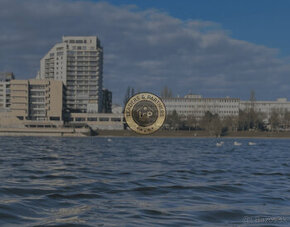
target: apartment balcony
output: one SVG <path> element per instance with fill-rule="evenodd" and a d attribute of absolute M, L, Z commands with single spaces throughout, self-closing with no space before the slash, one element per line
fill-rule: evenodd
<path fill-rule="evenodd" d="M 47 87 L 43 88 L 30 88 L 30 92 L 44 92 L 49 90 L 49 88 Z"/>
<path fill-rule="evenodd" d="M 67 80 L 75 80 L 76 76 L 76 74 L 74 73 L 68 73 L 67 76 Z"/>
<path fill-rule="evenodd" d="M 28 95 L 27 91 L 12 91 L 12 97 L 27 97 Z"/>
<path fill-rule="evenodd" d="M 29 96 L 32 97 L 42 98 L 45 97 L 46 93 L 44 92 L 30 92 Z"/>
<path fill-rule="evenodd" d="M 45 111 L 46 109 L 47 108 L 33 107 L 28 110 L 33 111 L 35 110 L 38 111 Z"/>
<path fill-rule="evenodd" d="M 12 100 L 22 100 L 27 101 L 28 96 L 27 98 L 27 96 L 19 95 L 15 95 L 15 92 L 11 97 Z"/>
<path fill-rule="evenodd" d="M 74 61 L 67 61 L 67 65 L 70 66 L 76 66 L 76 63 L 78 62 Z"/>
<path fill-rule="evenodd" d="M 74 96 L 75 98 L 77 94 L 75 93 L 68 93 L 70 94 L 66 94 L 66 99 L 72 99 Z"/>
<path fill-rule="evenodd" d="M 30 114 L 30 117 L 37 117 L 35 118 L 39 117 L 44 118 L 46 117 L 46 114 Z"/>
<path fill-rule="evenodd" d="M 21 109 L 24 110 L 28 109 L 28 107 L 26 103 L 17 103 L 13 102 L 11 105 L 13 106 L 13 108 Z"/>
<path fill-rule="evenodd" d="M 77 83 L 75 82 L 73 83 L 67 83 L 67 89 L 70 89 L 72 87 L 77 86 Z"/>

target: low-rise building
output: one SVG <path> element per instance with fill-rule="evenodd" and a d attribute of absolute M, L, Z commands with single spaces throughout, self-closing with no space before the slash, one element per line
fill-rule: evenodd
<path fill-rule="evenodd" d="M 124 107 L 120 105 L 116 104 L 113 104 L 112 107 L 112 113 L 116 113 L 120 114 L 124 112 L 123 111 Z"/>
<path fill-rule="evenodd" d="M 62 121 L 63 119 L 64 108 L 65 104 L 64 93 L 65 90 L 62 82 L 54 80 L 41 80 L 34 79 L 30 80 L 15 80 L 11 81 L 11 113 L 16 116 L 19 120 L 38 121 Z"/>
<path fill-rule="evenodd" d="M 120 130 L 124 129 L 124 124 L 125 122 L 123 114 L 103 113 L 71 113 L 68 122 L 70 126 L 87 125 L 92 129 L 95 130 Z"/>
<path fill-rule="evenodd" d="M 277 113 L 282 115 L 287 112 L 290 112 L 290 102 L 285 98 L 279 98 L 275 101 L 240 101 L 240 110 L 246 111 L 252 108 L 253 108 L 255 112 L 261 113 L 264 114 L 264 120 L 268 121 L 270 118 L 273 111 L 276 111 Z"/>
<path fill-rule="evenodd" d="M 10 84 L 11 80 L 15 80 L 14 75 L 12 72 L 1 72 L 0 75 L 0 111 L 8 111 L 10 108 L 11 103 L 10 98 Z"/>
<path fill-rule="evenodd" d="M 285 98 L 280 98 L 275 101 L 243 101 L 237 98 L 204 98 L 200 95 L 194 95 L 190 94 L 180 98 L 164 98 L 163 100 L 167 110 L 167 114 L 171 114 L 175 110 L 178 115 L 186 117 L 190 115 L 194 116 L 198 119 L 202 118 L 207 111 L 211 112 L 213 114 L 218 114 L 222 119 L 228 116 L 239 116 L 239 110 L 248 111 L 253 108 L 255 112 L 263 114 L 264 120 L 266 122 L 268 122 L 270 118 L 273 111 L 274 111 L 283 116 L 286 112 L 290 112 L 290 102 Z"/>
<path fill-rule="evenodd" d="M 203 117 L 207 111 L 211 112 L 213 114 L 218 114 L 222 118 L 230 116 L 239 116 L 239 106 L 240 100 L 237 98 L 228 98 L 230 97 L 222 98 L 204 98 L 200 95 L 193 95 L 189 94 L 182 98 L 164 98 L 163 101 L 166 107 L 167 113 L 168 114 L 172 113 L 175 109 L 178 115 L 186 117 L 189 116 L 194 116 L 198 119 Z"/>

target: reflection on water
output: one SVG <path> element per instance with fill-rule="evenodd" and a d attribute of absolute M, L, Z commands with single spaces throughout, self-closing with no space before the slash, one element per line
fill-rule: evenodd
<path fill-rule="evenodd" d="M 289 150 L 290 140 L 272 140 L 252 139 L 253 145 L 249 147 L 247 139 L 236 140 L 242 146 L 234 146 L 234 140 L 226 138 L 221 146 L 217 146 L 217 139 L 195 139 L 137 138 L 59 138 L 1 137 L 0 144 L 0 226 L 40 226 L 44 225 L 63 226 L 152 226 L 160 225 L 183 226 L 244 226 L 255 225 L 288 226 L 290 222 L 290 165 Z"/>

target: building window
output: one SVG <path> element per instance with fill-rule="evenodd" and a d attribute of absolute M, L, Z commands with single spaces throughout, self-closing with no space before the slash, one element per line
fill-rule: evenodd
<path fill-rule="evenodd" d="M 76 121 L 85 121 L 85 118 L 75 118 Z"/>
<path fill-rule="evenodd" d="M 88 121 L 97 121 L 97 118 L 95 117 L 96 118 L 92 117 L 90 117 L 89 116 Z"/>
<path fill-rule="evenodd" d="M 109 118 L 105 117 L 100 117 L 100 121 L 109 121 Z"/>
<path fill-rule="evenodd" d="M 55 121 L 59 121 L 60 119 L 60 117 L 50 117 L 50 120 Z"/>

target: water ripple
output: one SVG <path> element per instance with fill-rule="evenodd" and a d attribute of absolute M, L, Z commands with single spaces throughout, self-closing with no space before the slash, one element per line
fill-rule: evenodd
<path fill-rule="evenodd" d="M 179 138 L 175 139 L 157 138 L 112 138 L 112 142 L 108 142 L 107 138 L 60 138 L 0 137 L 0 226 L 253 226 L 290 226 L 290 165 L 289 150 L 290 140 L 252 139 L 257 145 L 249 147 L 247 139 L 239 139 L 243 146 L 233 147 L 233 139 L 224 139 L 223 147 L 216 147 L 216 139 Z"/>

